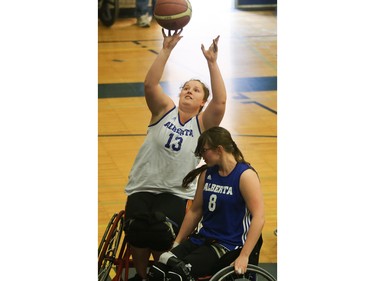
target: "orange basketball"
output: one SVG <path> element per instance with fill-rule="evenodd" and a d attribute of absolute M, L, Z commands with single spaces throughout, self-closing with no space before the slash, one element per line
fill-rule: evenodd
<path fill-rule="evenodd" d="M 191 3 L 187 0 L 157 0 L 154 9 L 154 17 L 158 24 L 164 28 L 170 30 L 177 30 L 181 29 L 186 26 L 189 22 L 191 18 L 192 14 L 192 10 Z"/>

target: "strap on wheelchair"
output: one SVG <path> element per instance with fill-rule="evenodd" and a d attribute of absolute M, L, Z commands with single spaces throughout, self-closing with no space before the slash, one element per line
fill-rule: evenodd
<path fill-rule="evenodd" d="M 216 242 L 215 242 L 211 244 L 211 246 L 215 251 L 218 257 L 219 258 L 220 258 L 229 251 L 229 250 L 220 244 Z"/>
<path fill-rule="evenodd" d="M 194 233 L 189 236 L 200 240 L 205 244 L 211 246 L 219 258 L 220 258 L 230 250 L 228 249 L 219 243 L 215 239 L 204 237 L 202 236 L 197 233 Z"/>

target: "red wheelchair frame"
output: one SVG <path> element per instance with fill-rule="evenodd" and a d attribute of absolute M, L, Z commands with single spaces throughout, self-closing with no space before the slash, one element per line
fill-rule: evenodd
<path fill-rule="evenodd" d="M 128 281 L 129 268 L 134 266 L 133 265 L 131 258 L 130 248 L 126 240 L 124 231 L 125 221 L 125 211 L 123 210 L 118 213 L 115 213 L 110 220 L 100 243 L 98 251 L 98 281 L 106 281 L 112 269 L 115 271 L 115 275 L 112 280 L 115 281 Z"/>

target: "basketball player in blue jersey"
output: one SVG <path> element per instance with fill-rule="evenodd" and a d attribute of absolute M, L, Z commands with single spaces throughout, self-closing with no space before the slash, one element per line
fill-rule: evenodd
<path fill-rule="evenodd" d="M 161 255 L 159 260 L 149 271 L 150 281 L 158 280 L 187 281 L 213 274 L 223 267 L 233 264 L 236 272 L 240 274 L 245 273 L 248 263 L 258 265 L 260 248 L 262 244 L 261 234 L 265 220 L 263 198 L 259 178 L 254 168 L 247 162 L 228 131 L 221 127 L 214 127 L 203 132 L 199 138 L 195 152 L 196 156 L 204 158 L 206 164 L 190 172 L 183 180 L 183 186 L 187 185 L 199 175 L 197 188 L 193 203 L 186 214 L 172 250 Z"/>
<path fill-rule="evenodd" d="M 201 50 L 207 62 L 211 83 L 212 98 L 207 107 L 203 110 L 209 96 L 209 89 L 199 80 L 188 80 L 180 90 L 178 107 L 173 101 L 162 89 L 160 82 L 165 66 L 172 51 L 182 37 L 181 34 L 182 30 L 165 32 L 162 28 L 163 39 L 163 46 L 149 70 L 144 81 L 145 98 L 151 115 L 146 137 L 135 159 L 125 190 L 127 197 L 125 209 L 127 224 L 126 231 L 131 248 L 134 265 L 137 272 L 133 280 L 147 280 L 147 273 L 148 261 L 152 253 L 154 260 L 158 260 L 161 253 L 170 249 L 175 238 L 174 234 L 178 232 L 186 211 L 186 201 L 194 197 L 196 186 L 193 182 L 182 188 L 182 178 L 199 164 L 200 159 L 194 156 L 194 151 L 201 133 L 212 127 L 219 125 L 225 113 L 226 101 L 226 90 L 217 61 L 219 36 L 215 38 L 208 49 L 201 45 Z M 167 232 L 172 236 L 168 244 L 165 240 L 166 234 L 160 234 L 166 224 L 163 216 L 167 217 L 174 227 Z"/>

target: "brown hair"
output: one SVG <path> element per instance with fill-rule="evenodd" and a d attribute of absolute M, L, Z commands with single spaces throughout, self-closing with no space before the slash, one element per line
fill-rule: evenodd
<path fill-rule="evenodd" d="M 210 147 L 215 148 L 221 145 L 225 151 L 233 155 L 237 163 L 244 163 L 248 164 L 250 168 L 256 172 L 249 162 L 246 161 L 242 153 L 233 140 L 229 131 L 222 127 L 213 127 L 203 132 L 200 136 L 194 153 L 196 157 L 201 157 L 204 145 L 208 145 Z M 208 168 L 207 164 L 197 168 L 188 173 L 183 180 L 182 186 L 186 187 L 201 173 Z"/>

